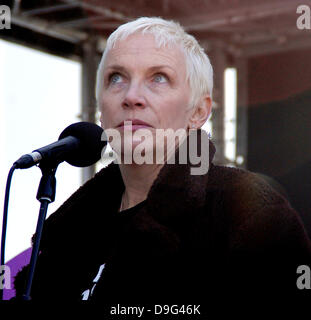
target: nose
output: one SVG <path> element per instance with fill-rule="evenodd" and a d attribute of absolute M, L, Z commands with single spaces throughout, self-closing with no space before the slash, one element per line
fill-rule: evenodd
<path fill-rule="evenodd" d="M 135 82 L 136 83 L 132 82 L 129 86 L 124 97 L 122 104 L 123 107 L 126 108 L 141 107 L 139 108 L 145 107 L 145 100 L 143 92 L 142 84 Z"/>

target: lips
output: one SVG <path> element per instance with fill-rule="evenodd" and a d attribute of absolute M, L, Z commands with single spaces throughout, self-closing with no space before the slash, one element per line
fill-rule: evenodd
<path fill-rule="evenodd" d="M 132 129 L 135 129 L 149 127 L 153 127 L 150 124 L 144 121 L 137 119 L 127 119 L 123 121 L 117 126 L 120 128 L 124 128 L 125 126 L 125 122 L 126 122 L 130 123 L 126 125 L 126 127 L 130 126 L 130 124 L 132 125 Z"/>

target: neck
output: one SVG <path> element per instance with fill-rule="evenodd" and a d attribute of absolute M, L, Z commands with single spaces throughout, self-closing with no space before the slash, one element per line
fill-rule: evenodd
<path fill-rule="evenodd" d="M 125 187 L 125 191 L 121 201 L 122 205 L 121 204 L 122 210 L 132 207 L 146 199 L 149 191 L 154 181 L 157 177 L 162 167 L 164 166 L 163 161 L 159 161 L 157 164 L 157 158 L 154 158 L 153 164 L 145 164 L 141 165 L 134 162 L 131 164 L 119 164 L 120 171 L 122 176 Z M 179 147 L 175 138 L 173 147 L 168 148 L 166 144 L 164 163 L 176 152 L 176 148 Z M 182 142 L 186 137 L 187 136 L 182 136 Z"/>
<path fill-rule="evenodd" d="M 151 187 L 159 172 L 163 166 L 163 164 L 146 164 L 142 165 L 132 164 L 119 164 L 120 171 L 122 176 L 125 187 L 125 193 L 124 191 L 122 210 L 132 207 L 146 199 L 149 191 Z"/>

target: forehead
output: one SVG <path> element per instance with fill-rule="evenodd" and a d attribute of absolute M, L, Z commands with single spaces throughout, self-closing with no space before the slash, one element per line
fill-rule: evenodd
<path fill-rule="evenodd" d="M 159 47 L 153 35 L 151 34 L 146 34 L 136 33 L 138 34 L 133 34 L 124 39 L 117 41 L 113 47 L 107 53 L 104 67 L 106 68 L 117 63 L 127 63 L 132 66 L 141 67 L 147 65 L 167 64 L 174 68 L 179 70 L 185 67 L 185 56 L 180 46 L 176 44 L 170 44 Z"/>

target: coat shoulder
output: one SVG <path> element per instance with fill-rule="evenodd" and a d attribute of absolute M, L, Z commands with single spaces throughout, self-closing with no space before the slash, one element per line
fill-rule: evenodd
<path fill-rule="evenodd" d="M 307 249 L 310 253 L 311 245 L 299 214 L 294 210 L 288 200 L 274 188 L 271 184 L 258 174 L 253 172 L 241 169 L 222 166 L 212 166 L 210 174 L 210 188 L 215 188 L 222 191 L 222 206 L 227 216 L 227 221 L 230 226 L 229 231 L 231 246 L 235 248 L 244 248 L 255 249 L 281 245 L 286 248 L 285 243 L 289 245 L 294 244 L 302 248 Z"/>
<path fill-rule="evenodd" d="M 209 181 L 209 188 L 219 189 L 224 193 L 227 203 L 233 208 L 237 207 L 244 212 L 254 211 L 262 212 L 262 210 L 265 206 L 278 205 L 285 205 L 287 208 L 290 205 L 287 199 L 275 189 L 273 185 L 271 184 L 260 175 L 256 173 L 243 169 L 223 166 L 213 166 L 211 169 Z"/>

